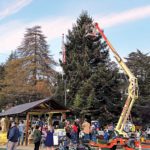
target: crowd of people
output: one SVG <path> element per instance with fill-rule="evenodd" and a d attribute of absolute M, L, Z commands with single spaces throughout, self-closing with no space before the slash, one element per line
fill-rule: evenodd
<path fill-rule="evenodd" d="M 40 144 L 44 149 L 49 150 L 54 150 L 54 146 L 55 148 L 56 146 L 61 150 L 65 150 L 70 145 L 78 145 L 82 146 L 81 142 L 85 143 L 89 141 L 97 142 L 99 139 L 103 139 L 106 143 L 107 142 L 111 139 L 117 137 L 117 133 L 116 135 L 114 131 L 114 126 L 112 123 L 108 125 L 103 128 L 97 123 L 89 123 L 87 119 L 83 119 L 85 120 L 83 121 L 76 119 L 73 121 L 65 120 L 65 119 L 61 121 L 56 125 L 48 125 L 44 122 L 42 120 L 38 120 L 34 125 L 35 126 L 31 126 L 30 133 L 28 138 L 29 142 L 35 143 L 34 144 L 34 150 L 39 150 Z M 16 150 L 17 146 L 19 145 L 23 145 L 24 143 L 24 138 L 25 140 L 24 134 L 26 129 L 24 121 L 21 120 L 18 125 L 14 122 L 11 122 L 7 135 L 8 142 L 7 145 L 7 150 Z M 144 139 L 148 138 L 149 134 L 147 131 L 138 129 L 138 130 L 133 131 L 129 132 L 133 136 L 138 140 Z M 63 134 L 63 137 L 58 137 L 58 144 L 55 145 L 55 131 L 58 129 L 63 129 L 65 132 L 65 137 Z"/>

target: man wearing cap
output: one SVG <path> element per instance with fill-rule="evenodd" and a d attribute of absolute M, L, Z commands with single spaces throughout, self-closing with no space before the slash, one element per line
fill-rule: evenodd
<path fill-rule="evenodd" d="M 8 140 L 8 150 L 16 150 L 19 136 L 19 129 L 17 127 L 15 122 L 12 122 L 11 127 L 9 131 Z"/>

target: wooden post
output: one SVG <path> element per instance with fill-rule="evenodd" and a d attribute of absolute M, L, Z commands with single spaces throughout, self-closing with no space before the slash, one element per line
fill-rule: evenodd
<path fill-rule="evenodd" d="M 66 120 L 66 112 L 62 112 L 62 120 L 60 121 Z"/>
<path fill-rule="evenodd" d="M 48 125 L 52 125 L 52 119 L 53 113 L 49 113 L 48 121 Z"/>
<path fill-rule="evenodd" d="M 29 111 L 26 116 L 26 127 L 25 140 L 25 144 L 27 147 L 28 143 L 28 136 L 29 124 L 29 115 L 30 117 Z"/>
<path fill-rule="evenodd" d="M 6 118 L 5 122 L 6 120 L 6 126 L 7 132 L 8 132 L 10 125 L 10 118 L 9 120 L 8 116 L 4 117 Z"/>

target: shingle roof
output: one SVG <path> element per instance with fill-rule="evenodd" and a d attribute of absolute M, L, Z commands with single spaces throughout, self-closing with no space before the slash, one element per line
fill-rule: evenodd
<path fill-rule="evenodd" d="M 0 116 L 2 116 L 13 115 L 22 113 L 34 108 L 39 105 L 46 102 L 50 102 L 50 109 L 55 110 L 55 109 L 59 110 L 57 109 L 63 110 L 67 110 L 65 107 L 59 104 L 55 101 L 54 101 L 52 97 L 48 98 L 32 102 L 19 105 L 18 105 L 7 110 L 1 113 L 0 112 Z"/>

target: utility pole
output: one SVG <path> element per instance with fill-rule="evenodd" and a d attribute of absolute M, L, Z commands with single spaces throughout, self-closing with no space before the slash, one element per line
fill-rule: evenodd
<path fill-rule="evenodd" d="M 62 62 L 65 66 L 66 62 L 66 51 L 64 41 L 64 34 L 62 34 Z M 66 78 L 64 79 L 63 75 L 64 77 L 64 71 L 62 68 L 62 80 L 64 83 L 64 95 L 65 93 L 64 100 L 64 104 L 66 107 L 67 103 L 67 94 L 66 83 L 67 79 Z"/>

